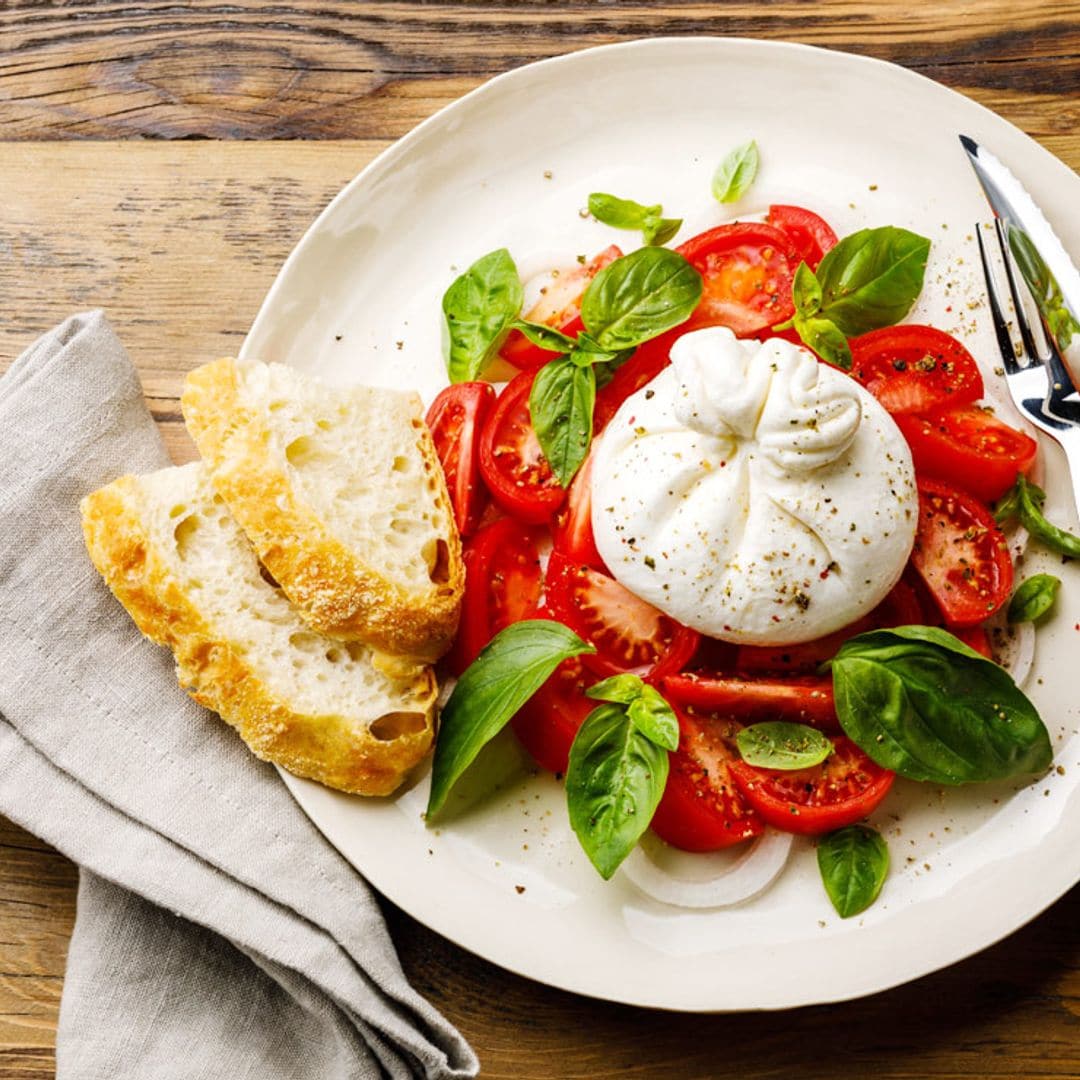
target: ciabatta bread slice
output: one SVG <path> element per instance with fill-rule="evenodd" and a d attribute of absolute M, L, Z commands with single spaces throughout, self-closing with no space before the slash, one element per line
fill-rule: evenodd
<path fill-rule="evenodd" d="M 443 474 L 416 393 L 369 387 L 332 388 L 285 365 L 238 361 L 226 357 L 190 372 L 181 401 L 186 425 L 212 473 L 214 485 L 257 550 L 260 559 L 312 626 L 331 636 L 364 641 L 382 650 L 434 660 L 447 650 L 456 631 L 464 580 L 461 550 Z"/>
<path fill-rule="evenodd" d="M 191 695 L 233 725 L 257 756 L 338 789 L 361 794 L 387 794 L 397 787 L 405 772 L 423 756 L 432 742 L 436 685 L 430 667 L 403 664 L 400 657 L 385 671 L 379 668 L 379 656 L 363 644 L 332 640 L 311 629 L 263 572 L 254 550 L 211 485 L 209 472 L 200 462 L 143 476 L 125 476 L 85 498 L 81 505 L 85 538 L 93 563 L 144 634 L 174 651 L 179 682 Z"/>

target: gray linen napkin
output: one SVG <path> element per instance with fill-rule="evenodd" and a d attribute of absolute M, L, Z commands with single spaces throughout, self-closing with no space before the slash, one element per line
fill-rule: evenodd
<path fill-rule="evenodd" d="M 83 545 L 76 503 L 83 495 L 127 471 L 149 471 L 169 463 L 124 350 L 100 312 L 73 317 L 33 345 L 0 380 L 0 811 L 81 865 L 77 920 L 68 961 L 57 1048 L 60 1079 L 226 1077 L 230 1080 L 366 1080 L 370 1077 L 475 1077 L 478 1060 L 458 1033 L 407 984 L 372 892 L 300 811 L 271 767 L 256 760 L 227 726 L 178 690 L 169 653 L 144 640 L 93 570 Z"/>

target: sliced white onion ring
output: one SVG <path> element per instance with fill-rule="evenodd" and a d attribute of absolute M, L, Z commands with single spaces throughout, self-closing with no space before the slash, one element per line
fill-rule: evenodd
<path fill-rule="evenodd" d="M 683 852 L 666 844 L 650 832 L 646 832 L 639 844 L 622 864 L 621 871 L 641 892 L 662 903 L 685 908 L 715 908 L 732 906 L 760 894 L 774 881 L 786 863 L 794 838 L 791 834 L 769 829 L 750 845 L 706 854 Z"/>

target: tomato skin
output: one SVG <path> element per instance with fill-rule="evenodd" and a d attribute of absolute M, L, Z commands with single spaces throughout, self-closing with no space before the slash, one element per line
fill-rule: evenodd
<path fill-rule="evenodd" d="M 584 265 L 562 271 L 538 302 L 524 317 L 526 321 L 548 325 L 573 338 L 585 328 L 580 316 L 581 300 L 588 285 L 600 270 L 623 255 L 621 249 L 615 245 L 611 245 Z M 501 356 L 520 370 L 534 371 L 559 355 L 532 344 L 517 330 L 510 332 L 500 351 Z"/>
<path fill-rule="evenodd" d="M 852 364 L 850 374 L 875 396 L 887 411 L 895 415 L 924 412 L 940 407 L 968 404 L 982 397 L 984 393 L 983 380 L 976 361 L 965 347 L 950 335 L 933 327 L 914 324 L 903 324 L 872 331 L 851 340 Z"/>
<path fill-rule="evenodd" d="M 486 504 L 486 494 L 479 481 L 479 433 L 496 397 L 493 386 L 488 382 L 474 381 L 451 385 L 442 390 L 432 403 L 426 418 L 444 473 L 458 531 L 461 537 L 466 538 L 475 531 Z"/>
<path fill-rule="evenodd" d="M 1013 586 L 1013 566 L 1007 542 L 987 508 L 975 498 L 936 480 L 919 480 L 919 523 L 911 561 L 929 589 L 948 626 L 964 627 L 973 626 L 989 618 L 1008 601 Z"/>
<path fill-rule="evenodd" d="M 478 457 L 480 473 L 493 497 L 505 511 L 530 524 L 545 524 L 564 501 L 565 494 L 544 456 L 532 425 L 528 402 L 534 376 L 533 372 L 521 372 L 502 390 L 481 431 Z"/>
<path fill-rule="evenodd" d="M 532 616 L 539 604 L 541 589 L 541 573 L 536 533 L 512 518 L 501 518 L 482 528 L 464 545 L 463 556 L 466 578 L 459 630 L 447 662 L 452 672 L 460 676 L 496 634 L 510 624 Z"/>
<path fill-rule="evenodd" d="M 570 748 L 578 730 L 588 715 L 600 703 L 586 697 L 584 691 L 593 681 L 578 658 L 572 658 L 559 665 L 553 674 L 510 721 L 516 736 L 540 767 L 554 773 L 566 773 Z M 540 611 L 536 617 L 549 617 L 550 613 Z"/>
<path fill-rule="evenodd" d="M 806 769 L 785 771 L 756 768 L 741 760 L 733 761 L 730 767 L 731 778 L 740 792 L 765 823 L 781 830 L 802 835 L 821 835 L 860 821 L 875 810 L 893 785 L 895 774 L 872 761 L 854 742 L 844 736 L 833 738 L 833 753 L 820 765 Z"/>
<path fill-rule="evenodd" d="M 669 775 L 664 793 L 651 822 L 651 828 L 664 841 L 683 850 L 701 852 L 720 850 L 760 835 L 764 827 L 762 820 L 749 806 L 732 781 L 729 768 L 739 755 L 733 741 L 742 725 L 732 720 L 697 715 L 676 706 L 680 727 L 679 749 L 670 755 Z"/>
<path fill-rule="evenodd" d="M 675 341 L 687 331 L 684 324 L 642 344 L 624 364 L 618 368 L 610 382 L 598 391 L 594 411 L 594 429 L 598 434 L 606 426 L 624 401 L 632 394 L 643 388 L 670 364 L 670 350 Z"/>
<path fill-rule="evenodd" d="M 596 647 L 596 653 L 583 656 L 583 663 L 599 676 L 605 677 L 629 671 L 653 681 L 681 670 L 696 650 L 699 638 L 697 633 L 665 615 L 627 590 L 612 577 L 570 559 L 555 549 L 549 559 L 545 584 L 544 602 L 556 618 Z"/>
<path fill-rule="evenodd" d="M 554 548 L 568 559 L 610 575 L 596 546 L 591 519 L 592 496 L 591 487 L 591 477 L 596 445 L 595 440 L 592 449 L 570 485 L 566 502 L 555 514 L 551 526 Z"/>
<path fill-rule="evenodd" d="M 684 326 L 685 330 L 715 325 L 726 325 L 739 337 L 751 337 L 793 316 L 792 280 L 801 258 L 785 234 L 773 226 L 762 223 L 734 223 L 719 226 L 688 240 L 677 249 L 703 276 L 703 295 L 698 307 Z"/>
<path fill-rule="evenodd" d="M 1017 473 L 1027 474 L 1034 463 L 1038 449 L 1037 443 L 1026 434 L 1004 423 L 978 407 L 962 406 L 918 416 L 895 416 L 896 421 L 909 444 L 917 474 L 950 483 L 988 503 L 1001 498 L 1015 482 Z"/>
<path fill-rule="evenodd" d="M 837 244 L 838 238 L 834 230 L 818 215 L 802 207 L 778 204 L 770 206 L 766 222 L 785 234 L 801 260 L 807 263 L 811 270 L 816 270 L 825 254 Z"/>
<path fill-rule="evenodd" d="M 836 713 L 831 676 L 807 676 L 777 679 L 750 679 L 689 672 L 664 677 L 661 688 L 668 699 L 682 705 L 732 717 L 746 723 L 770 720 L 780 720 L 811 725 L 826 731 L 840 731 Z"/>
<path fill-rule="evenodd" d="M 960 640 L 987 659 L 994 660 L 994 653 L 986 627 L 981 624 L 969 627 L 956 627 L 951 632 Z"/>

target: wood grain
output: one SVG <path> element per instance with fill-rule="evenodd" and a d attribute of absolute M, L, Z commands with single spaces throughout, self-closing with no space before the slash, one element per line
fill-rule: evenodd
<path fill-rule="evenodd" d="M 1008 118 L 1080 170 L 1080 1 L 960 0 L 901 6 L 866 0 L 747 3 L 576 2 L 430 3 L 244 0 L 226 2 L 8 0 L 0 6 L 0 247 L 0 371 L 38 334 L 75 309 L 104 306 L 138 366 L 152 408 L 175 460 L 193 457 L 175 402 L 184 372 L 209 357 L 236 350 L 281 262 L 324 203 L 389 141 L 494 73 L 555 53 L 654 34 L 729 34 L 803 41 L 894 60 L 956 88 Z M 857 1078 L 1080 1077 L 1080 888 L 1012 937 L 966 962 L 902 988 L 863 1001 L 773 1015 L 679 1016 L 593 1002 L 520 979 L 463 952 L 392 907 L 387 913 L 409 977 L 473 1040 L 489 1078 L 742 1077 Z M 66 947 L 74 916 L 76 869 L 44 845 L 0 818 L 0 1079 L 52 1076 L 54 1035 Z"/>

